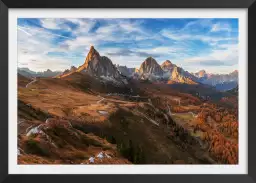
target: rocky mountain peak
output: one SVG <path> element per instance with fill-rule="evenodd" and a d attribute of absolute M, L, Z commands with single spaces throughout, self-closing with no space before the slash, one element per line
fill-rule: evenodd
<path fill-rule="evenodd" d="M 169 71 L 173 69 L 174 67 L 178 67 L 169 60 L 167 60 L 161 64 L 161 68 L 165 71 Z"/>
<path fill-rule="evenodd" d="M 100 59 L 100 55 L 96 49 L 95 50 L 94 46 L 91 46 L 89 51 L 86 57 L 84 64 L 80 66 L 77 70 L 79 72 L 83 71 L 84 69 L 85 71 L 88 66 L 90 64 L 88 63 L 94 60 L 98 60 Z"/>
<path fill-rule="evenodd" d="M 200 73 L 205 74 L 207 72 L 205 70 L 201 70 L 197 73 Z"/>
<path fill-rule="evenodd" d="M 148 57 L 144 62 L 148 64 L 157 64 L 156 60 L 152 57 Z"/>
<path fill-rule="evenodd" d="M 163 75 L 163 71 L 160 66 L 154 58 L 150 57 L 148 57 L 141 65 L 139 69 L 139 73 L 142 74 L 153 74 L 157 76 L 161 76 Z"/>
<path fill-rule="evenodd" d="M 89 62 L 95 58 L 98 59 L 99 56 L 100 58 L 100 55 L 96 49 L 95 50 L 94 46 L 91 46 L 86 58 L 85 63 L 83 63 L 87 66 Z"/>
<path fill-rule="evenodd" d="M 234 71 L 230 73 L 234 75 L 238 74 L 238 70 L 234 70 Z"/>
<path fill-rule="evenodd" d="M 169 60 L 166 60 L 166 61 L 161 64 L 164 65 L 169 65 L 173 63 Z"/>
<path fill-rule="evenodd" d="M 109 58 L 105 56 L 100 56 L 99 52 L 93 47 L 95 46 L 91 46 L 86 58 L 84 64 L 77 69 L 77 72 L 84 72 L 92 76 L 101 77 L 115 78 L 119 78 L 121 77 L 120 74 L 115 66 Z"/>
<path fill-rule="evenodd" d="M 73 72 L 77 70 L 78 69 L 74 66 L 71 66 L 70 71 Z"/>
<path fill-rule="evenodd" d="M 205 77 L 206 73 L 206 71 L 204 70 L 200 70 L 200 71 L 196 73 L 199 78 Z"/>
<path fill-rule="evenodd" d="M 182 68 L 178 67 L 173 67 L 171 74 L 170 80 L 178 83 L 194 84 L 197 84 L 193 79 L 192 75 L 186 71 L 185 72 Z"/>

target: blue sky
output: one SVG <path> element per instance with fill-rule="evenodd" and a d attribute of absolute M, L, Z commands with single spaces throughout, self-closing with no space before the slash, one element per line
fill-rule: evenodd
<path fill-rule="evenodd" d="M 77 67 L 83 63 L 91 45 L 94 45 L 101 55 L 109 57 L 113 63 L 130 67 L 138 67 L 147 57 L 151 56 L 155 58 L 159 64 L 167 60 L 169 60 L 188 71 L 193 72 L 203 69 L 210 73 L 228 73 L 238 69 L 238 19 L 136 19 L 53 19 L 43 19 L 21 18 L 18 21 L 18 67 L 27 67 L 35 71 L 42 71 L 47 69 L 56 70 L 63 70 L 69 68 L 73 65 Z"/>

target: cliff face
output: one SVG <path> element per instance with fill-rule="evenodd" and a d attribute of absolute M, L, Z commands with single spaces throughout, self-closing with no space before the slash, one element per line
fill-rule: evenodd
<path fill-rule="evenodd" d="M 159 64 L 158 64 L 154 58 L 150 57 L 148 57 L 141 65 L 139 69 L 139 73 L 142 74 L 149 74 L 157 76 L 163 76 L 163 72 L 164 73 L 162 69 Z"/>
<path fill-rule="evenodd" d="M 107 77 L 111 77 L 116 78 L 120 77 L 120 74 L 117 69 L 109 58 L 104 56 L 100 56 L 99 52 L 92 46 L 91 47 L 89 53 L 88 53 L 86 58 L 84 64 L 79 67 L 76 72 L 85 72 L 90 75 L 93 76 L 97 76 L 102 77 L 100 76 Z"/>

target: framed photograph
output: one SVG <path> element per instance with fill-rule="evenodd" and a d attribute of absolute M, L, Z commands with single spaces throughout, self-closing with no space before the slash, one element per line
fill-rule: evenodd
<path fill-rule="evenodd" d="M 171 1 L 117 1 L 113 0 L 106 2 L 100 0 L 84 2 L 80 0 L 69 2 L 61 1 L 47 2 L 2 0 L 0 9 L 1 27 L 1 91 L 0 99 L 1 105 L 0 141 L 1 145 L 0 158 L 0 182 L 7 182 L 55 182 L 60 180 L 65 182 L 104 181 L 141 181 L 154 182 L 158 181 L 187 182 L 255 182 L 255 150 L 253 142 L 255 126 L 253 122 L 252 111 L 249 119 L 249 100 L 252 106 L 256 97 L 249 98 L 248 84 L 253 82 L 253 74 L 254 56 L 256 24 L 252 14 L 256 8 L 254 0 L 191 1 L 187 0 Z M 255 89 L 250 87 L 252 97 Z"/>

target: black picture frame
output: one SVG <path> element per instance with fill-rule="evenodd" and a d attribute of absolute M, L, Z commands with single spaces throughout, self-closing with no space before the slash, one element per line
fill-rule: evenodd
<path fill-rule="evenodd" d="M 29 183 L 36 182 L 40 183 L 73 182 L 78 183 L 83 182 L 134 182 L 132 181 L 140 182 L 144 181 L 148 183 L 163 182 L 182 182 L 213 183 L 217 182 L 248 183 L 256 182 L 256 153 L 256 149 L 254 145 L 254 139 L 256 139 L 256 124 L 254 121 L 254 109 L 253 105 L 256 103 L 254 95 L 256 92 L 256 88 L 254 84 L 254 79 L 255 75 L 254 68 L 256 68 L 256 54 L 254 53 L 256 49 L 256 20 L 253 18 L 256 13 L 256 5 L 255 0 L 171 0 L 159 0 L 155 1 L 151 0 L 129 0 L 124 1 L 116 0 L 107 0 L 109 1 L 99 0 L 88 1 L 82 0 L 74 0 L 70 1 L 64 0 L 45 0 L 41 1 L 29 0 L 2 0 L 0 3 L 0 81 L 1 85 L 0 94 L 0 104 L 1 108 L 0 113 L 0 182 L 24 182 Z M 18 175 L 8 174 L 8 67 L 13 67 L 8 64 L 8 8 L 246 8 L 248 11 L 248 93 L 248 175 Z M 251 115 L 249 117 L 249 110 Z"/>

